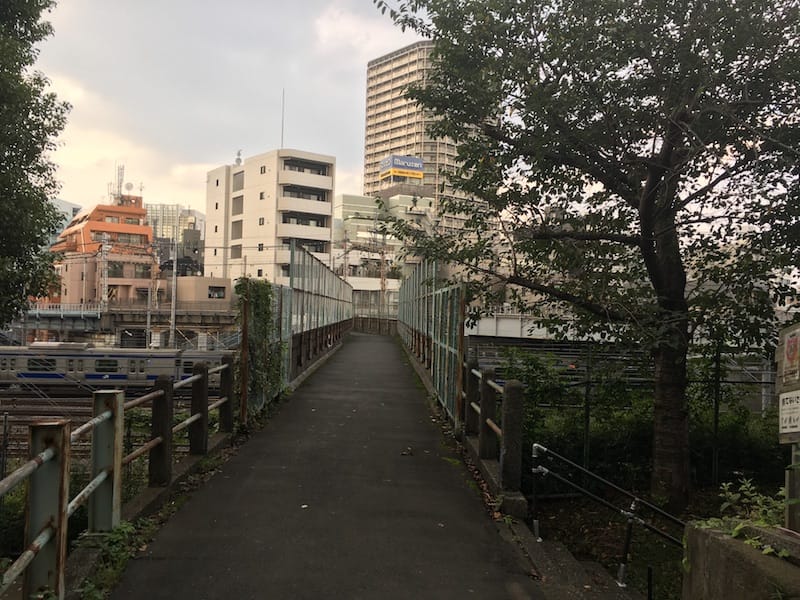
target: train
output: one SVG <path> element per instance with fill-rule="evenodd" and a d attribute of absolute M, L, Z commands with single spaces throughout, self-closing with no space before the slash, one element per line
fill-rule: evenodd
<path fill-rule="evenodd" d="M 225 356 L 233 356 L 234 352 L 230 350 L 201 351 L 197 350 L 94 347 L 91 343 L 67 342 L 35 342 L 25 346 L 0 346 L 0 385 L 42 386 L 70 384 L 89 389 L 114 387 L 129 388 L 150 388 L 161 374 L 176 382 L 191 376 L 195 362 L 206 362 L 210 368 L 219 366 Z M 215 388 L 219 381 L 219 374 L 212 374 L 209 378 L 209 385 Z"/>

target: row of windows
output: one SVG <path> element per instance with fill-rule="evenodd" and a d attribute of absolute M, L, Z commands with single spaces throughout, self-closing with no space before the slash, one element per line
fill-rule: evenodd
<path fill-rule="evenodd" d="M 114 261 L 108 263 L 108 277 L 120 278 L 125 277 L 125 263 Z M 134 278 L 150 278 L 151 274 L 151 265 L 144 263 L 133 263 L 132 268 Z M 82 275 L 81 279 L 83 279 L 83 272 Z"/>
<path fill-rule="evenodd" d="M 104 358 L 94 360 L 94 372 L 101 373 L 120 373 L 126 361 L 129 372 L 133 373 L 137 372 L 144 373 L 146 369 L 146 360 L 134 360 L 124 361 Z M 40 373 L 58 371 L 57 359 L 49 357 L 34 357 L 26 359 L 26 371 Z M 66 360 L 66 372 L 85 372 L 85 359 L 70 359 Z M 0 363 L 0 371 L 17 371 L 17 358 L 1 358 Z"/>
<path fill-rule="evenodd" d="M 143 245 L 147 243 L 147 236 L 143 234 L 121 233 L 110 233 L 108 232 L 92 231 L 92 240 L 96 242 L 101 242 L 106 241 L 124 244 L 139 245 Z"/>
<path fill-rule="evenodd" d="M 141 225 L 142 223 L 140 219 L 131 217 L 127 217 L 122 220 L 123 223 L 133 225 Z M 121 223 L 120 218 L 116 216 L 106 216 L 104 221 L 108 223 Z"/>

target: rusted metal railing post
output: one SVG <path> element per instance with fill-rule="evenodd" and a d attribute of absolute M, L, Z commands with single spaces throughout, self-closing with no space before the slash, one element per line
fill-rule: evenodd
<path fill-rule="evenodd" d="M 234 377 L 234 370 L 233 359 L 229 355 L 222 358 L 222 363 L 228 367 L 220 372 L 220 396 L 229 399 L 226 403 L 222 404 L 219 409 L 220 429 L 222 432 L 229 433 L 233 432 L 233 411 Z"/>
<path fill-rule="evenodd" d="M 90 532 L 109 532 L 119 524 L 121 516 L 122 476 L 122 450 L 124 427 L 124 392 L 120 390 L 104 390 L 93 392 L 94 417 L 111 410 L 112 416 L 96 425 L 92 433 L 92 479 L 104 471 L 108 471 L 108 476 L 88 498 L 88 520 Z"/>
<path fill-rule="evenodd" d="M 193 455 L 203 455 L 207 453 L 208 445 L 208 368 L 205 362 L 194 363 L 193 370 L 193 375 L 201 375 L 200 379 L 192 382 L 191 403 L 191 415 L 200 414 L 200 418 L 189 425 L 188 429 L 189 453 Z"/>
<path fill-rule="evenodd" d="M 476 358 L 470 358 L 467 363 L 465 378 L 465 388 L 466 392 L 465 405 L 465 436 L 473 436 L 478 434 L 479 428 L 479 416 L 473 408 L 472 404 L 479 405 L 480 401 L 480 380 L 471 372 L 478 369 L 478 362 Z"/>
<path fill-rule="evenodd" d="M 55 449 L 55 456 L 32 473 L 29 479 L 28 511 L 26 520 L 25 547 L 30 548 L 36 545 L 41 533 L 51 526 L 54 530 L 49 541 L 43 545 L 25 571 L 23 597 L 32 599 L 39 591 L 50 590 L 59 600 L 65 598 L 64 569 L 66 562 L 67 536 L 67 509 L 69 501 L 70 443 L 70 422 L 65 420 L 31 424 L 29 441 L 30 455 L 33 459 L 49 447 Z"/>
<path fill-rule="evenodd" d="M 523 398 L 524 386 L 519 380 L 508 380 L 504 387 L 502 410 L 502 427 L 503 434 L 500 459 L 501 475 L 501 484 L 503 489 L 519 491 L 521 486 L 523 430 Z"/>
<path fill-rule="evenodd" d="M 166 376 L 161 374 L 156 381 L 155 390 L 163 390 L 164 393 L 153 400 L 152 407 L 151 432 L 152 439 L 161 438 L 162 442 L 150 450 L 148 466 L 148 483 L 150 487 L 170 485 L 172 477 L 172 426 L 174 406 L 173 401 L 173 382 Z"/>
<path fill-rule="evenodd" d="M 498 459 L 498 441 L 495 432 L 491 429 L 487 423 L 487 419 L 494 421 L 496 414 L 496 392 L 489 384 L 490 380 L 494 381 L 495 373 L 494 367 L 482 370 L 482 377 L 480 385 L 480 405 L 481 411 L 479 423 L 479 457 L 482 459 Z"/>

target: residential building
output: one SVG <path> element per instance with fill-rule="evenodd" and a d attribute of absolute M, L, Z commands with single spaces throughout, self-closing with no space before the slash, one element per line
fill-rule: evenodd
<path fill-rule="evenodd" d="M 405 97 L 408 86 L 423 84 L 432 66 L 431 54 L 433 41 L 420 41 L 370 61 L 367 69 L 366 114 L 364 162 L 364 195 L 385 198 L 400 195 L 433 197 L 434 210 L 438 211 L 443 197 L 456 193 L 447 184 L 445 173 L 453 172 L 456 166 L 456 146 L 451 140 L 434 138 L 427 132 L 433 117 L 414 102 Z"/>
<path fill-rule="evenodd" d="M 153 289 L 157 267 L 152 250 L 152 228 L 144 224 L 146 213 L 140 196 L 121 195 L 114 197 L 112 204 L 94 206 L 78 213 L 59 236 L 51 251 L 61 253 L 63 257 L 54 265 L 60 278 L 60 289 L 51 295 L 50 300 L 64 304 L 76 304 L 97 303 L 102 305 L 139 303 L 146 300 Z"/>
<path fill-rule="evenodd" d="M 233 165 L 221 166 L 207 173 L 206 202 L 205 270 L 207 276 L 234 279 L 244 276 L 264 278 L 276 283 L 288 283 L 291 241 L 309 251 L 326 264 L 330 264 L 332 236 L 333 196 L 335 173 L 335 157 L 293 149 L 279 149 L 243 159 L 238 157 Z"/>
<path fill-rule="evenodd" d="M 403 242 L 392 235 L 386 221 L 389 216 L 415 221 L 421 227 L 430 227 L 433 199 L 406 195 L 399 195 L 386 199 L 380 205 L 374 197 L 344 194 L 336 196 L 334 211 L 334 249 L 330 266 L 353 287 L 355 316 L 394 318 L 397 314 L 398 293 L 402 277 L 418 262 L 413 255 L 403 252 Z"/>

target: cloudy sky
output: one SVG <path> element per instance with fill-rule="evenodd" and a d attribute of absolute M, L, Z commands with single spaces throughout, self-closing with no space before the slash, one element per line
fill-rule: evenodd
<path fill-rule="evenodd" d="M 116 165 L 125 165 L 125 180 L 141 190 L 146 202 L 179 204 L 205 210 L 205 173 L 216 166 L 232 163 L 239 149 L 245 157 L 281 147 L 281 95 L 285 89 L 284 146 L 333 155 L 337 160 L 337 193 L 361 193 L 366 62 L 417 40 L 414 34 L 401 32 L 367 0 L 232 0 L 222 3 L 209 0 L 61 0 L 48 18 L 54 26 L 55 34 L 42 45 L 37 67 L 51 79 L 53 89 L 73 106 L 53 160 L 57 163 L 62 199 L 86 206 L 107 202 L 109 183 L 116 178 Z"/>

